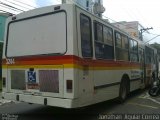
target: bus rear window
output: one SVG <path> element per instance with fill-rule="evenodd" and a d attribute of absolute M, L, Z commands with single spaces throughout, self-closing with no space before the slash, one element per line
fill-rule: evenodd
<path fill-rule="evenodd" d="M 54 54 L 63 54 L 65 53 L 67 48 L 66 47 L 67 38 L 66 37 L 66 16 L 65 12 L 57 12 L 59 13 L 44 14 L 46 15 L 36 17 L 26 18 L 25 18 L 21 20 L 14 21 L 9 23 L 8 28 L 8 34 L 7 32 L 8 37 L 7 42 L 7 46 L 6 53 L 7 57 L 13 57 L 24 56 L 35 55 Z"/>

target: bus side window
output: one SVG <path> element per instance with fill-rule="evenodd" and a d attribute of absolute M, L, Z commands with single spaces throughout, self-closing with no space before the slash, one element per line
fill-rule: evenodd
<path fill-rule="evenodd" d="M 103 28 L 102 24 L 100 24 L 96 22 L 94 24 L 95 41 L 95 54 L 96 58 L 101 59 L 103 59 L 104 55 L 104 51 L 103 38 Z"/>
<path fill-rule="evenodd" d="M 120 34 L 116 32 L 116 38 L 115 43 L 116 41 L 116 47 L 117 47 L 121 48 L 122 46 L 122 39 L 121 34 Z"/>
<path fill-rule="evenodd" d="M 121 60 L 128 61 L 129 59 L 129 49 L 128 48 L 129 44 L 127 36 L 124 35 L 119 33 L 120 32 L 115 32 L 115 38 L 116 52 L 116 58 L 117 60 Z"/>
<path fill-rule="evenodd" d="M 129 61 L 129 44 L 128 37 L 124 35 L 122 35 L 122 50 L 121 48 L 122 52 L 122 56 L 123 58 L 122 59 L 126 61 Z"/>
<path fill-rule="evenodd" d="M 91 19 L 87 16 L 83 14 L 81 14 L 80 17 L 80 22 L 81 36 L 81 41 L 82 55 L 84 58 L 91 58 L 93 56 L 92 47 L 92 40 L 91 25 Z"/>
<path fill-rule="evenodd" d="M 138 42 L 134 40 L 130 39 L 130 60 L 133 62 L 138 62 Z"/>
<path fill-rule="evenodd" d="M 114 55 L 113 40 L 113 32 L 111 28 L 104 26 L 103 29 L 104 45 L 105 49 L 104 47 L 104 59 L 114 59 Z"/>
<path fill-rule="evenodd" d="M 154 51 L 150 48 L 146 46 L 145 47 L 146 60 L 146 63 L 148 64 L 155 63 L 153 62 L 154 60 Z"/>
<path fill-rule="evenodd" d="M 99 23 L 95 22 L 94 25 L 95 41 L 95 54 L 97 59 L 114 59 L 114 55 L 113 40 L 113 30 L 110 28 Z"/>

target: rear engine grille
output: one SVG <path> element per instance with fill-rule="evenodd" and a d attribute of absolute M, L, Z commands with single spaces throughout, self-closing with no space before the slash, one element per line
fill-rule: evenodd
<path fill-rule="evenodd" d="M 24 90 L 26 89 L 25 80 L 25 71 L 23 70 L 11 70 L 11 89 L 15 89 Z"/>
<path fill-rule="evenodd" d="M 58 70 L 39 70 L 39 76 L 40 90 L 42 92 L 50 92 L 59 93 L 59 74 Z"/>

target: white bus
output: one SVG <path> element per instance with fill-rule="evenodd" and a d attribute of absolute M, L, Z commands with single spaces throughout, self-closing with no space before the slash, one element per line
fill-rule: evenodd
<path fill-rule="evenodd" d="M 118 97 L 120 101 L 124 101 L 128 94 L 132 91 L 146 86 L 150 84 L 153 69 L 151 67 L 155 62 L 156 50 L 146 46 L 141 42 L 131 37 L 127 34 L 106 21 L 90 13 L 75 5 L 69 4 L 61 4 L 63 5 L 50 6 L 29 11 L 8 18 L 6 24 L 5 39 L 3 53 L 3 73 L 2 71 L 3 88 L 2 97 L 6 99 L 52 106 L 68 108 L 74 108 L 86 106 Z"/>

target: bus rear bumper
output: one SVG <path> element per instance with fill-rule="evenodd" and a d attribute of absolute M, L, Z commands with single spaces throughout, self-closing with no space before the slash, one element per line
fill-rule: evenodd
<path fill-rule="evenodd" d="M 10 93 L 2 92 L 2 98 L 4 99 L 16 101 L 25 102 L 29 103 L 38 104 L 52 106 L 66 108 L 75 108 L 79 107 L 78 104 L 78 99 L 75 99 L 61 98 L 45 97 L 43 96 L 27 95 L 21 94 Z"/>

